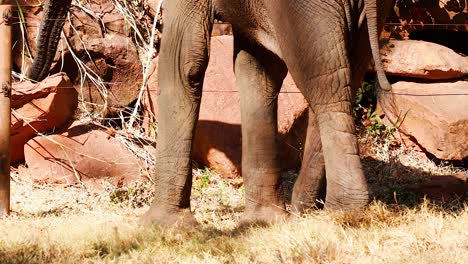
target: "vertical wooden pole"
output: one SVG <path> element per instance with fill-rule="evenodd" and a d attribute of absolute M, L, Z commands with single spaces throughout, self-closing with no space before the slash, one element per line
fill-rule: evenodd
<path fill-rule="evenodd" d="M 11 81 L 12 59 L 12 16 L 13 6 L 8 4 L 7 1 L 0 1 L 0 218 L 9 215 L 10 211 L 10 137 L 11 115 Z"/>

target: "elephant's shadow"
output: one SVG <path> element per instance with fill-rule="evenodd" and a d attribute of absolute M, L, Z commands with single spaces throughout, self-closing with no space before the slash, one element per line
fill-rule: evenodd
<path fill-rule="evenodd" d="M 370 193 L 370 198 L 375 201 L 381 202 L 390 207 L 403 208 L 417 208 L 426 200 L 449 211 L 457 211 L 463 208 L 468 201 L 468 173 L 459 173 L 451 175 L 441 175 L 405 166 L 401 162 L 393 160 L 386 162 L 369 157 L 364 157 L 362 161 L 365 174 L 368 181 Z M 292 189 L 297 173 L 287 172 L 282 175 L 283 182 L 282 186 L 283 194 L 287 203 L 290 203 Z"/>
<path fill-rule="evenodd" d="M 192 158 L 202 165 L 216 168 L 216 163 L 221 163 L 218 172 L 229 174 L 224 176 L 240 175 L 242 168 L 241 166 L 242 148 L 241 125 L 209 120 L 199 120 L 197 124 L 194 142 L 194 148 Z M 284 132 L 279 132 L 277 138 L 279 150 L 278 152 L 280 167 L 285 171 L 295 170 L 299 169 L 302 157 L 302 152 L 308 124 L 308 111 L 304 111 L 302 114 L 295 118 L 291 125 L 290 129 Z M 213 150 L 217 151 L 213 155 Z"/>
<path fill-rule="evenodd" d="M 468 201 L 468 173 L 458 173 L 447 175 L 436 174 L 419 169 L 411 168 L 404 165 L 398 161 L 393 161 L 385 162 L 368 157 L 362 160 L 364 169 L 370 188 L 372 198 L 391 206 L 414 208 L 419 206 L 423 200 L 427 199 L 431 202 L 448 210 L 460 210 Z"/>
<path fill-rule="evenodd" d="M 458 208 L 456 204 L 461 205 L 468 200 L 468 175 L 463 173 L 452 175 L 440 175 L 418 169 L 408 167 L 396 160 L 385 162 L 369 157 L 363 157 L 362 162 L 369 186 L 371 199 L 382 202 L 390 206 L 407 207 L 411 208 L 419 206 L 425 198 L 448 209 Z M 227 158 L 237 165 L 240 172 L 241 150 L 241 129 L 240 125 L 209 121 L 200 121 L 198 133 L 208 137 L 210 144 L 200 148 L 195 148 L 198 157 L 206 157 L 210 148 L 215 148 L 224 153 Z M 301 155 L 300 142 L 295 145 L 292 139 L 303 138 L 304 134 L 285 137 L 281 134 L 279 137 L 287 138 L 286 150 L 279 154 L 283 169 L 281 190 L 284 196 L 286 203 L 290 203 L 292 190 L 300 164 Z M 307 115 L 304 114 L 305 122 L 298 122 L 306 125 L 300 129 L 294 129 L 295 133 L 304 133 L 307 126 Z M 293 154 L 289 161 L 285 162 L 283 158 Z M 213 137 L 217 133 L 222 133 L 224 137 Z M 237 210 L 240 208 L 232 208 L 228 210 Z"/>
<path fill-rule="evenodd" d="M 371 197 L 376 203 L 381 203 L 391 210 L 397 212 L 407 209 L 419 209 L 425 201 L 429 201 L 436 208 L 440 208 L 447 212 L 457 213 L 463 211 L 468 201 L 468 174 L 440 175 L 425 171 L 420 169 L 416 169 L 405 166 L 401 162 L 393 160 L 386 162 L 368 157 L 362 159 L 364 171 L 368 180 Z M 215 237 L 227 236 L 232 237 L 242 236 L 252 228 L 259 226 L 265 226 L 261 223 L 256 223 L 252 225 L 241 225 L 229 231 L 220 231 L 213 227 L 205 227 Z M 287 203 L 290 203 L 292 187 L 297 176 L 297 171 L 290 171 L 282 174 L 282 191 Z M 241 212 L 243 207 L 230 208 L 222 207 L 218 212 L 231 211 Z M 343 225 L 351 224 L 344 220 Z M 355 219 L 362 219 L 359 216 Z M 462 167 L 467 167 L 463 163 Z M 338 223 L 341 223 L 338 218 Z"/>

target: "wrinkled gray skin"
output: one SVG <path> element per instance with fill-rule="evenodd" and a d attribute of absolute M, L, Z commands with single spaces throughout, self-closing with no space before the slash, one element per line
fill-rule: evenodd
<path fill-rule="evenodd" d="M 190 201 L 192 178 L 191 156 L 195 128 L 198 117 L 204 76 L 209 57 L 210 33 L 215 17 L 231 23 L 234 29 L 235 63 L 236 82 L 241 94 L 242 144 L 242 174 L 245 180 L 246 198 L 244 222 L 259 221 L 270 222 L 287 215 L 284 203 L 279 193 L 280 175 L 277 148 L 277 95 L 289 69 L 298 87 L 310 104 L 308 129 L 302 168 L 294 188 L 292 198 L 293 209 L 299 213 L 315 205 L 317 199 L 324 199 L 328 208 L 348 209 L 364 206 L 368 201 L 368 187 L 361 167 L 352 111 L 352 100 L 371 57 L 375 60 L 379 81 L 383 89 L 388 90 L 390 86 L 383 73 L 382 65 L 378 52 L 378 33 L 386 13 L 390 8 L 393 0 L 178 0 L 165 0 L 164 28 L 159 61 L 160 110 L 157 152 L 156 198 L 145 217 L 146 222 L 161 224 L 197 224 L 190 211 Z"/>
<path fill-rule="evenodd" d="M 368 201 L 368 187 L 362 170 L 352 112 L 352 99 L 371 57 L 371 42 L 381 85 L 387 90 L 389 85 L 384 76 L 378 51 L 378 33 L 386 12 L 392 4 L 391 0 L 374 1 L 329 0 L 172 0 L 165 3 L 164 29 L 159 61 L 160 94 L 159 99 L 160 115 L 158 132 L 156 194 L 154 202 L 146 217 L 149 222 L 171 224 L 178 220 L 187 223 L 196 223 L 190 212 L 190 192 L 192 181 L 190 155 L 192 151 L 194 133 L 199 111 L 203 80 L 209 57 L 210 31 L 215 17 L 232 23 L 234 31 L 234 54 L 236 81 L 241 95 L 242 145 L 242 174 L 245 180 L 246 200 L 244 221 L 262 221 L 269 222 L 286 215 L 285 206 L 279 192 L 280 176 L 277 148 L 277 94 L 289 69 L 298 87 L 310 104 L 309 124 L 302 169 L 294 188 L 292 199 L 293 208 L 299 212 L 314 205 L 322 193 L 326 194 L 325 202 L 328 208 L 354 208 L 364 206 Z M 364 17 L 365 3 L 370 26 L 368 31 Z"/>

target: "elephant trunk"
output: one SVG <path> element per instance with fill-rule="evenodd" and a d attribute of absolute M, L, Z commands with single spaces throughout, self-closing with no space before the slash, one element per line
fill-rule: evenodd
<path fill-rule="evenodd" d="M 378 79 L 381 88 L 385 91 L 391 91 L 391 85 L 386 77 L 382 61 L 380 56 L 379 39 L 380 33 L 377 15 L 384 15 L 383 12 L 378 12 L 377 1 L 379 0 L 365 0 L 365 9 L 367 20 L 368 31 L 370 44 L 373 58 Z"/>
<path fill-rule="evenodd" d="M 35 81 L 42 81 L 48 74 L 57 49 L 57 46 L 60 39 L 61 32 L 65 22 L 65 19 L 68 13 L 72 0 L 49 0 L 45 3 L 43 15 L 38 35 L 37 44 L 37 52 L 32 65 L 28 70 L 27 77 Z"/>

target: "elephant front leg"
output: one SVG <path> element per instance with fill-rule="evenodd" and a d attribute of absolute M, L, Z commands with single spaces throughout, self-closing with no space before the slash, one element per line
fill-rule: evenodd
<path fill-rule="evenodd" d="M 315 113 L 309 108 L 307 133 L 305 146 L 301 169 L 298 177 L 294 185 L 292 196 L 292 211 L 299 214 L 303 213 L 305 210 L 320 206 L 319 201 L 325 201 L 326 180 L 325 177 L 325 163 L 322 150 L 321 140 Z"/>
<path fill-rule="evenodd" d="M 159 123 L 157 139 L 156 158 L 155 198 L 151 207 L 144 217 L 144 222 L 165 225 L 183 224 L 188 225 L 195 225 L 196 221 L 190 210 L 190 200 L 192 181 L 191 155 L 195 128 L 198 117 L 204 76 L 208 61 L 209 38 L 211 27 L 211 13 L 210 0 L 194 2 L 183 0 L 173 0 L 166 2 L 164 23 L 165 27 L 162 39 L 158 70 L 159 86 L 158 104 L 159 108 Z"/>
<path fill-rule="evenodd" d="M 287 70 L 283 62 L 273 54 L 261 48 L 250 44 L 236 36 L 235 41 L 236 54 L 235 63 L 236 83 L 240 90 L 242 131 L 242 175 L 244 179 L 246 194 L 246 206 L 242 223 L 262 222 L 269 223 L 287 214 L 284 203 L 279 191 L 280 183 L 280 169 L 278 160 L 277 123 L 277 97 Z"/>

